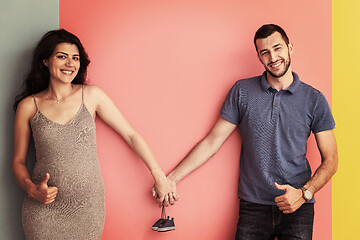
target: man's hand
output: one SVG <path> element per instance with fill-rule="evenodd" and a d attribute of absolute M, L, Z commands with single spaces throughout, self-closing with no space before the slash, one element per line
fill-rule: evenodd
<path fill-rule="evenodd" d="M 54 202 L 58 192 L 58 188 L 56 187 L 49 187 L 48 184 L 47 184 L 50 178 L 50 174 L 46 172 L 46 175 L 44 179 L 37 185 L 33 183 L 30 179 L 26 180 L 26 184 L 28 185 L 28 196 L 44 204 L 49 204 L 53 202 Z"/>
<path fill-rule="evenodd" d="M 291 213 L 295 212 L 298 208 L 300 208 L 303 203 L 305 203 L 305 199 L 302 197 L 302 193 L 301 189 L 297 189 L 289 185 L 280 185 L 275 182 L 274 184 L 277 189 L 285 191 L 285 194 L 282 195 L 275 198 L 275 201 L 280 210 L 285 214 Z"/>
<path fill-rule="evenodd" d="M 151 189 L 152 196 L 155 198 L 160 208 L 164 205 L 166 207 L 170 205 L 174 205 L 177 200 L 179 200 L 179 197 L 176 190 L 176 183 L 168 178 L 164 178 L 166 179 L 160 181 L 156 181 L 154 185 Z"/>

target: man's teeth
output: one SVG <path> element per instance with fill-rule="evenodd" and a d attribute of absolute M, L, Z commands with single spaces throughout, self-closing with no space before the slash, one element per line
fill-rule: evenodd
<path fill-rule="evenodd" d="M 279 66 L 281 63 L 281 61 L 280 61 L 278 62 L 277 62 L 273 64 L 269 65 L 274 68 Z"/>

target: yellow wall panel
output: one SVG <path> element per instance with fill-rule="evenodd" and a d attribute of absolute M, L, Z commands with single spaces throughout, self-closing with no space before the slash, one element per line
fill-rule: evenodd
<path fill-rule="evenodd" d="M 359 239 L 360 231 L 360 192 L 359 188 L 360 184 L 360 129 L 359 125 L 360 115 L 360 93 L 358 92 L 360 88 L 359 64 L 360 52 L 360 0 L 333 0 L 333 102 L 332 104 L 336 122 L 336 135 L 338 144 L 339 156 L 339 169 L 333 179 L 333 240 L 355 239 Z"/>

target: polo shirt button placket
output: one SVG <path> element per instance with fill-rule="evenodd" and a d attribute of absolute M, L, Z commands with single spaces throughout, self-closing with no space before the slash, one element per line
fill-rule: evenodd
<path fill-rule="evenodd" d="M 280 96 L 279 92 L 277 92 L 274 94 L 273 107 L 273 118 L 277 118 L 279 115 L 279 110 Z"/>

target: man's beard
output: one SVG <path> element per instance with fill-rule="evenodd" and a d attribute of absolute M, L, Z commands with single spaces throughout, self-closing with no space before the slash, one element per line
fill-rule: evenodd
<path fill-rule="evenodd" d="M 288 56 L 288 60 L 286 60 L 288 61 L 284 60 L 285 62 L 285 66 L 284 71 L 277 74 L 274 73 L 270 71 L 268 67 L 265 67 L 266 71 L 272 76 L 275 78 L 279 78 L 285 75 L 287 72 L 290 66 L 291 62 L 290 53 Z"/>

